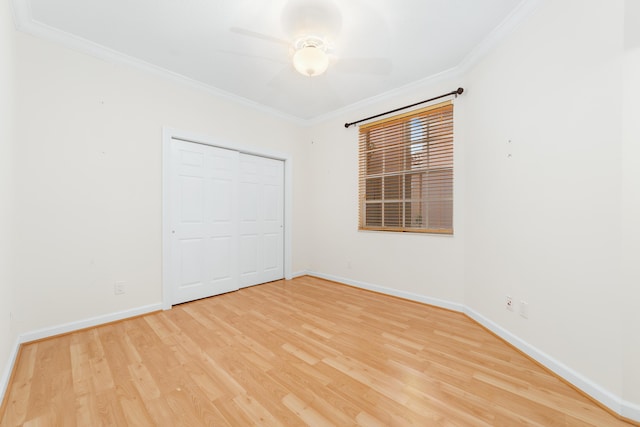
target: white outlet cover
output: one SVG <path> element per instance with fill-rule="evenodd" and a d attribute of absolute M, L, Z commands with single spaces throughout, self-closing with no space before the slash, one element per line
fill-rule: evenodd
<path fill-rule="evenodd" d="M 524 318 L 528 318 L 529 314 L 529 312 L 528 303 L 524 301 L 520 301 L 520 315 Z"/>
<path fill-rule="evenodd" d="M 120 295 L 125 293 L 125 286 L 124 282 L 116 282 L 114 285 L 114 294 L 116 295 Z"/>
<path fill-rule="evenodd" d="M 513 301 L 512 297 L 508 296 L 506 298 L 506 306 L 507 310 L 512 311 L 514 310 L 513 305 Z"/>

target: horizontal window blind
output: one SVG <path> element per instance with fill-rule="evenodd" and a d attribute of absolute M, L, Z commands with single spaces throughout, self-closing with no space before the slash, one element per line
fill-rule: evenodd
<path fill-rule="evenodd" d="M 424 232 L 448 234 L 453 234 L 453 105 L 450 101 L 361 126 L 359 136 L 359 228 L 365 230 Z"/>

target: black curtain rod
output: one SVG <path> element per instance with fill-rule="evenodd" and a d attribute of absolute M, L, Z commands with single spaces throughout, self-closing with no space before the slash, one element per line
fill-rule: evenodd
<path fill-rule="evenodd" d="M 353 122 L 349 123 L 345 123 L 345 128 L 349 128 L 350 126 L 355 125 L 362 122 L 399 111 L 406 109 L 425 103 L 432 101 L 449 96 L 455 95 L 456 97 L 463 93 L 464 89 L 460 87 L 457 90 L 435 97 L 422 101 L 382 113 L 375 115 Z"/>

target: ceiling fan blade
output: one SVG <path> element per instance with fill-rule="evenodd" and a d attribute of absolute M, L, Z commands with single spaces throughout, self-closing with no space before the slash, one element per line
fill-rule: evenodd
<path fill-rule="evenodd" d="M 272 36 L 265 34 L 245 29 L 237 27 L 231 27 L 230 31 L 238 34 L 263 40 L 269 42 L 282 44 L 286 46 L 290 46 L 291 44 L 289 41 Z"/>
<path fill-rule="evenodd" d="M 389 75 L 393 68 L 393 64 L 389 59 L 383 58 L 337 58 L 334 66 L 336 70 L 343 73 L 362 74 L 367 74 L 385 76 Z"/>

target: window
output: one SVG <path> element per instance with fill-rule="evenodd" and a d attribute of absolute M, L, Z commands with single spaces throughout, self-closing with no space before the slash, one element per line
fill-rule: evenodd
<path fill-rule="evenodd" d="M 453 106 L 450 101 L 409 113 L 361 126 L 359 140 L 359 230 L 369 230 L 453 234 Z"/>

